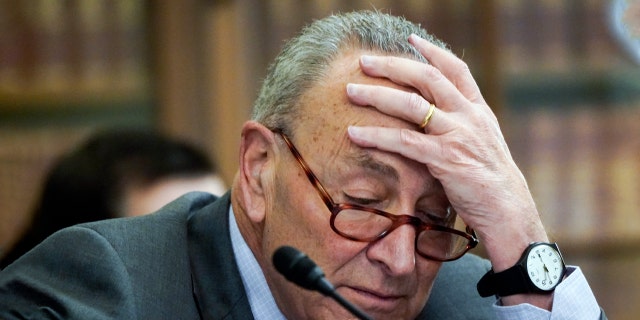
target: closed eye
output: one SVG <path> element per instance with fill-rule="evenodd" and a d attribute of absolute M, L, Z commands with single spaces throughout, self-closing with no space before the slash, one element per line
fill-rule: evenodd
<path fill-rule="evenodd" d="M 427 223 L 444 226 L 450 226 L 453 220 L 450 211 L 446 210 L 427 210 L 416 212 L 415 216 Z M 348 203 L 365 207 L 374 208 L 382 202 L 376 199 L 364 198 L 352 196 L 344 193 L 344 197 Z"/>
<path fill-rule="evenodd" d="M 344 196 L 348 203 L 354 204 L 367 207 L 369 206 L 373 206 L 380 203 L 380 200 L 367 198 L 363 198 L 351 196 L 345 193 L 344 192 Z"/>
<path fill-rule="evenodd" d="M 424 220 L 425 222 L 443 226 L 449 226 L 452 224 L 453 220 L 451 215 L 447 214 L 443 216 L 442 214 L 435 211 L 424 211 L 416 213 L 416 217 L 417 216 Z"/>

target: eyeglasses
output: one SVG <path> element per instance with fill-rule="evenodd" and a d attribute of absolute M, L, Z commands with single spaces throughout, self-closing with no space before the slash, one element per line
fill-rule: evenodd
<path fill-rule="evenodd" d="M 273 132 L 280 135 L 316 190 L 331 213 L 330 224 L 333 231 L 343 237 L 354 241 L 371 242 L 381 239 L 397 228 L 405 224 L 411 224 L 416 230 L 415 248 L 418 254 L 425 258 L 440 261 L 450 261 L 458 259 L 471 249 L 477 246 L 478 242 L 473 230 L 467 226 L 465 232 L 442 225 L 424 222 L 418 217 L 407 215 L 396 215 L 380 210 L 354 204 L 340 203 L 335 203 L 286 134 L 279 129 L 275 129 Z M 455 213 L 450 206 L 447 210 L 444 224 L 452 225 L 455 219 Z"/>

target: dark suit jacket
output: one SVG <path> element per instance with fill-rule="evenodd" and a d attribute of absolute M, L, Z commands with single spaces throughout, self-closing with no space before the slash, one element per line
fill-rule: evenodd
<path fill-rule="evenodd" d="M 190 193 L 171 203 L 157 213 L 141 217 L 110 220 L 71 227 L 55 234 L 0 273 L 0 319 L 38 318 L 86 319 L 253 319 L 239 272 L 234 261 L 228 225 L 229 193 L 219 199 L 205 193 Z M 489 268 L 489 262 L 468 254 L 455 262 L 444 263 L 427 305 L 420 318 L 441 319 L 493 319 L 491 307 L 494 298 L 480 298 L 475 289 L 476 282 Z"/>

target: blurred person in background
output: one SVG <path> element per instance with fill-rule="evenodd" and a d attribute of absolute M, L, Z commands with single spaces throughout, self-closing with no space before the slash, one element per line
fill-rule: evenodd
<path fill-rule="evenodd" d="M 183 141 L 170 138 L 152 130 L 127 128 L 102 130 L 91 136 L 82 144 L 70 152 L 61 156 L 55 163 L 47 175 L 40 197 L 35 206 L 31 224 L 11 249 L 0 260 L 0 269 L 4 268 L 47 237 L 60 229 L 80 223 L 113 218 L 143 215 L 159 209 L 165 204 L 190 191 L 204 191 L 217 195 L 223 194 L 226 190 L 226 186 L 218 174 L 216 164 L 200 150 Z"/>

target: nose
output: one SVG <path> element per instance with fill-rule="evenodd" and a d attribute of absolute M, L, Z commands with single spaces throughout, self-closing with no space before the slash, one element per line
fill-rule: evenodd
<path fill-rule="evenodd" d="M 416 263 L 416 255 L 415 246 L 416 232 L 415 228 L 408 223 L 397 228 L 382 238 L 372 243 L 367 250 L 367 255 L 368 259 L 382 265 L 386 272 L 392 276 L 400 276 L 412 273 L 414 271 Z"/>

